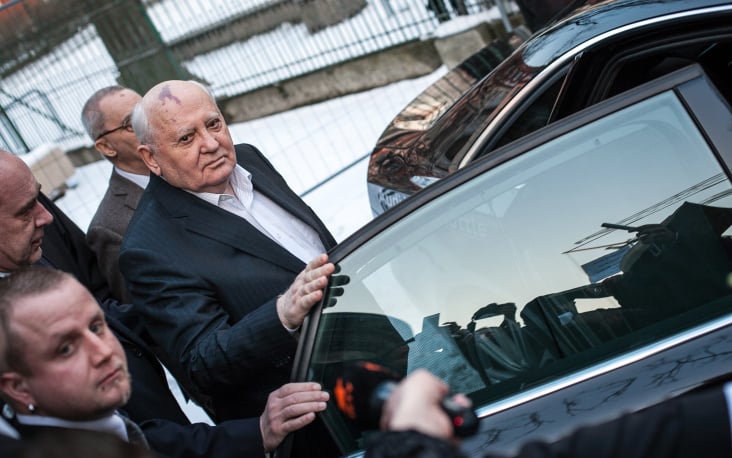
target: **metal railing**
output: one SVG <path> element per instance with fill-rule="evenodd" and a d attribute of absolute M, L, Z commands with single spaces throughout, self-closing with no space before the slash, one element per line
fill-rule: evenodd
<path fill-rule="evenodd" d="M 91 144 L 84 134 L 79 117 L 83 103 L 95 90 L 103 86 L 119 83 L 144 91 L 154 81 L 170 77 L 193 78 L 206 82 L 217 97 L 237 95 L 432 34 L 439 22 L 423 0 L 187 0 L 76 0 L 72 1 L 12 0 L 0 5 L 0 137 L 0 147 L 13 150 L 33 148 L 54 141 L 67 150 Z M 491 7 L 494 3 L 483 0 L 465 0 L 465 12 L 473 14 Z M 445 0 L 451 15 L 458 12 Z"/>

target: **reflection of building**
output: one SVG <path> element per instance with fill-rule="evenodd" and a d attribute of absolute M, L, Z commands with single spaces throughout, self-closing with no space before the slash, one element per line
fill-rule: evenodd
<path fill-rule="evenodd" d="M 409 344 L 409 371 L 422 367 L 444 380 L 448 380 L 453 391 L 465 393 L 473 393 L 486 387 L 478 373 L 471 363 L 462 352 L 454 338 L 449 332 L 447 328 L 439 325 L 439 314 L 424 317 L 422 331 L 416 334 Z"/>
<path fill-rule="evenodd" d="M 722 234 L 732 225 L 732 209 L 696 204 L 685 202 L 659 225 L 651 225 L 647 241 L 644 237 L 647 225 L 638 230 L 641 241 L 635 244 L 623 258 L 621 262 L 622 276 L 612 277 L 607 285 L 608 292 L 615 297 L 626 312 L 626 319 L 632 324 L 639 326 L 656 322 L 666 317 L 681 313 L 725 297 L 732 292 L 727 279 L 732 270 L 728 239 L 722 238 Z"/>
<path fill-rule="evenodd" d="M 609 223 L 626 226 L 630 228 L 649 223 L 658 223 L 662 217 L 668 215 L 668 210 L 701 192 L 709 190 L 714 187 L 727 182 L 727 178 L 722 172 L 699 182 L 664 200 L 660 201 L 617 222 L 604 221 L 606 222 L 598 222 L 598 230 L 575 242 L 572 248 L 563 253 L 567 254 L 589 250 L 598 250 L 599 256 L 588 262 L 583 263 L 582 266 L 592 283 L 620 272 L 620 263 L 635 239 L 635 232 L 602 226 L 603 223 Z M 705 202 L 707 204 L 716 202 L 731 194 L 732 190 L 727 190 L 713 196 L 713 198 Z M 615 249 L 613 253 L 605 254 L 609 249 Z M 610 237 L 610 242 L 600 243 L 601 239 L 605 241 Z"/>
<path fill-rule="evenodd" d="M 692 196 L 721 184 L 727 183 L 727 178 L 723 173 L 719 173 L 684 189 L 674 195 L 651 206 L 641 210 L 619 221 L 613 223 L 625 225 L 635 225 L 644 218 L 658 213 L 687 200 Z M 602 222 L 598 222 L 598 230 L 591 234 L 575 242 L 573 247 L 564 253 L 569 253 L 573 251 L 578 251 L 590 243 L 615 230 L 616 229 L 600 228 Z M 704 203 L 711 204 L 729 195 L 732 191 L 731 189 L 721 194 L 715 194 L 713 199 Z"/>
<path fill-rule="evenodd" d="M 557 358 L 563 358 L 595 347 L 629 333 L 691 311 L 714 313 L 727 307 L 732 293 L 727 277 L 732 273 L 732 243 L 721 235 L 732 225 L 732 209 L 684 202 L 675 212 L 658 224 L 647 224 L 639 228 L 639 241 L 630 247 L 619 261 L 621 273 L 609 277 L 599 282 L 539 296 L 528 303 L 521 312 L 529 337 L 538 343 L 540 348 L 551 348 Z M 596 308 L 582 313 L 576 308 L 577 299 L 593 299 L 613 296 L 621 308 L 606 309 Z"/>

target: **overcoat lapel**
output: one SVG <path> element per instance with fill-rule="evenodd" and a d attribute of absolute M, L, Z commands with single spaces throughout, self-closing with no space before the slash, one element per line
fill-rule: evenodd
<path fill-rule="evenodd" d="M 120 175 L 115 171 L 112 172 L 109 184 L 110 189 L 114 195 L 124 199 L 124 205 L 134 211 L 136 208 L 143 191 L 143 189 Z"/>
<path fill-rule="evenodd" d="M 318 234 L 325 248 L 328 249 L 335 245 L 335 240 L 322 222 L 307 205 L 303 203 L 302 199 L 289 188 L 283 178 L 279 175 L 274 175 L 270 172 L 271 164 L 260 162 L 254 152 L 237 151 L 237 162 L 252 174 L 252 182 L 255 189 L 276 203 L 284 209 L 314 229 Z"/>
<path fill-rule="evenodd" d="M 302 261 L 265 235 L 244 219 L 205 201 L 187 192 L 174 187 L 155 175 L 151 175 L 150 187 L 161 188 L 155 195 L 174 218 L 181 218 L 181 222 L 187 230 L 230 246 L 295 272 L 300 272 L 305 265 Z M 335 241 L 325 226 L 302 200 L 289 188 L 284 180 L 273 168 L 260 152 L 249 145 L 236 145 L 237 162 L 252 174 L 252 179 L 255 189 L 310 226 L 317 232 L 326 250 L 335 245 Z"/>
<path fill-rule="evenodd" d="M 160 187 L 157 197 L 166 208 L 170 211 L 173 218 L 180 218 L 182 224 L 187 230 L 202 236 L 230 246 L 295 272 L 299 272 L 303 267 L 303 262 L 263 234 L 248 222 L 242 218 L 215 206 L 185 191 L 175 188 L 156 176 L 152 176 L 150 186 Z"/>

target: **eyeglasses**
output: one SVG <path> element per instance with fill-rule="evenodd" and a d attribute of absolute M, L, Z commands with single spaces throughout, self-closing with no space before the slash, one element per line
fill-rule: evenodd
<path fill-rule="evenodd" d="M 96 137 L 95 141 L 107 135 L 112 133 L 123 129 L 128 131 L 129 132 L 133 132 L 133 128 L 131 124 L 130 123 L 130 119 L 129 117 L 124 119 L 123 123 L 119 126 L 117 127 L 103 132 Z"/>

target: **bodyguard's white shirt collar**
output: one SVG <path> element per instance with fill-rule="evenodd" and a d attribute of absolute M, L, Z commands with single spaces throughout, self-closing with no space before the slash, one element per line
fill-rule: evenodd
<path fill-rule="evenodd" d="M 49 426 L 105 432 L 113 434 L 128 442 L 127 430 L 123 420 L 118 414 L 113 413 L 106 417 L 92 421 L 71 421 L 54 417 L 50 417 L 35 415 L 16 414 L 17 420 L 22 424 L 40 426 Z"/>
<path fill-rule="evenodd" d="M 142 175 L 128 172 L 120 169 L 116 167 L 114 167 L 115 172 L 138 186 L 143 189 L 145 189 L 149 182 L 150 178 L 149 174 L 147 175 Z"/>

